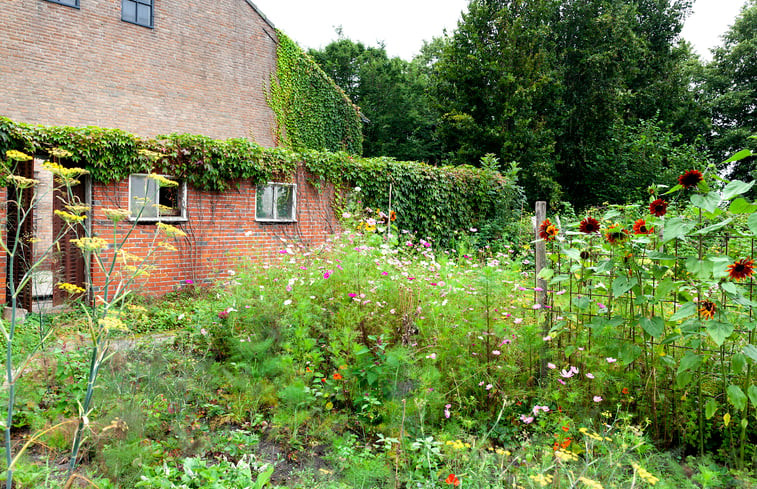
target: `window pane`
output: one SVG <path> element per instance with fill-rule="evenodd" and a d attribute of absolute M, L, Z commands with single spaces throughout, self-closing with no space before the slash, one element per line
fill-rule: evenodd
<path fill-rule="evenodd" d="M 181 216 L 181 205 L 180 198 L 182 185 L 167 187 L 159 187 L 159 212 L 161 216 Z"/>
<path fill-rule="evenodd" d="M 134 1 L 130 0 L 122 0 L 122 20 L 132 22 L 137 22 L 137 5 Z"/>
<path fill-rule="evenodd" d="M 137 23 L 144 26 L 152 26 L 151 19 L 151 12 L 152 8 L 149 6 L 141 4 L 136 4 L 137 9 L 136 22 Z"/>
<path fill-rule="evenodd" d="M 285 186 L 276 186 L 276 219 L 289 220 L 293 219 L 293 187 L 287 185 Z"/>
<path fill-rule="evenodd" d="M 274 219 L 273 208 L 273 193 L 274 191 L 272 186 L 264 186 L 262 185 L 257 187 L 256 196 L 256 217 L 259 219 Z"/>
<path fill-rule="evenodd" d="M 130 195 L 131 203 L 131 216 L 136 218 L 138 216 L 142 218 L 153 217 L 157 217 L 157 209 L 158 185 L 156 181 L 145 176 L 137 175 L 133 175 L 130 180 L 131 184 L 130 187 L 131 191 Z"/>

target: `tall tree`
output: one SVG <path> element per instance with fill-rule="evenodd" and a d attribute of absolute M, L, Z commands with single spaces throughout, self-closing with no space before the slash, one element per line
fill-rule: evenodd
<path fill-rule="evenodd" d="M 749 0 L 733 24 L 723 37 L 723 44 L 713 50 L 713 59 L 704 69 L 703 95 L 712 112 L 713 124 L 713 131 L 710 143 L 715 161 L 722 161 L 735 152 L 746 147 L 757 151 L 757 143 L 748 137 L 757 133 L 757 1 Z M 754 158 L 748 158 L 729 168 L 732 177 L 757 179 Z"/>
<path fill-rule="evenodd" d="M 310 50 L 310 54 L 360 108 L 365 117 L 363 151 L 364 156 L 389 156 L 403 160 L 436 161 L 438 153 L 432 128 L 434 121 L 425 92 L 426 79 L 413 77 L 411 64 L 399 58 L 389 58 L 383 46 L 369 47 L 342 37 L 321 50 Z"/>

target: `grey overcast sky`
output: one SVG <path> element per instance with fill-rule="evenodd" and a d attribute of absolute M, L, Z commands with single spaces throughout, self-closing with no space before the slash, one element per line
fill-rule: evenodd
<path fill-rule="evenodd" d="M 451 34 L 469 0 L 332 0 L 252 0 L 267 18 L 303 48 L 322 48 L 338 37 L 334 29 L 340 25 L 346 38 L 374 47 L 377 42 L 384 42 L 389 57 L 398 56 L 409 61 L 417 53 L 424 41 L 440 35 L 446 27 Z M 720 44 L 720 37 L 732 23 L 746 0 L 694 0 L 694 13 L 687 19 L 682 36 L 694 45 L 696 51 L 705 59 L 710 59 L 709 49 Z"/>

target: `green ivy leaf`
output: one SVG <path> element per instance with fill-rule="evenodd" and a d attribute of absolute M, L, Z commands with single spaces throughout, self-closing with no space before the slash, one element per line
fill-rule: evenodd
<path fill-rule="evenodd" d="M 639 323 L 643 330 L 648 334 L 654 338 L 657 338 L 663 334 L 664 330 L 665 323 L 663 319 L 656 316 L 651 318 L 640 318 Z"/>
<path fill-rule="evenodd" d="M 718 321 L 711 320 L 706 322 L 707 326 L 707 332 L 719 348 L 723 344 L 728 337 L 732 334 L 734 330 L 734 326 L 731 324 Z"/>
<path fill-rule="evenodd" d="M 735 410 L 742 411 L 746 408 L 747 401 L 747 397 L 739 386 L 733 384 L 728 386 L 726 390 L 729 403 L 734 406 Z"/>

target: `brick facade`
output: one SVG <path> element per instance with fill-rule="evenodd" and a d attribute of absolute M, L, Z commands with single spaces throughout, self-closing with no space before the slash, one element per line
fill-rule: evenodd
<path fill-rule="evenodd" d="M 297 223 L 262 223 L 255 220 L 256 188 L 248 181 L 241 181 L 231 190 L 224 193 L 199 191 L 191 188 L 187 189 L 187 222 L 173 224 L 187 234 L 187 238 L 174 238 L 166 240 L 179 250 L 175 252 L 162 250 L 153 255 L 154 266 L 149 275 L 138 282 L 142 293 L 161 294 L 178 289 L 189 279 L 196 284 L 209 284 L 229 276 L 228 271 L 250 262 L 272 262 L 283 258 L 280 249 L 318 246 L 336 231 L 336 221 L 332 205 L 334 193 L 333 186 L 325 185 L 319 190 L 308 182 L 308 175 L 301 168 L 291 181 L 297 184 Z M 128 208 L 128 180 L 112 185 L 96 184 L 93 188 L 93 209 L 95 218 L 92 223 L 92 233 L 110 240 L 113 230 L 112 223 L 104 218 L 102 208 Z M 133 255 L 144 257 L 154 242 L 156 227 L 154 223 L 137 224 L 124 249 Z M 93 285 L 96 291 L 102 289 L 105 276 L 93 268 Z M 118 224 L 119 233 L 126 233 L 132 224 L 126 221 Z"/>
<path fill-rule="evenodd" d="M 93 126 L 117 128 L 143 136 L 151 136 L 175 132 L 206 135 L 214 138 L 245 137 L 268 147 L 275 146 L 275 115 L 266 102 L 266 88 L 276 67 L 276 37 L 273 27 L 245 0 L 216 0 L 211 3 L 198 0 L 154 0 L 154 29 L 121 21 L 121 0 L 81 0 L 79 9 L 41 0 L 4 0 L 0 9 L 0 115 L 19 121 L 46 125 Z"/>
<path fill-rule="evenodd" d="M 145 137 L 171 133 L 200 134 L 218 139 L 245 137 L 267 147 L 276 146 L 276 117 L 266 101 L 266 90 L 276 69 L 276 35 L 272 26 L 249 0 L 217 0 L 211 4 L 197 0 L 154 0 L 154 28 L 148 28 L 121 21 L 121 0 L 81 0 L 79 9 L 43 0 L 4 0 L 0 13 L 0 114 L 15 121 L 58 126 L 93 126 L 117 128 Z M 323 243 L 338 227 L 332 208 L 334 188 L 326 186 L 319 191 L 308 183 L 303 169 L 285 179 L 297 182 L 297 222 L 272 224 L 255 221 L 255 187 L 248 181 L 237 181 L 228 192 L 216 193 L 187 188 L 187 221 L 175 225 L 187 233 L 187 238 L 167 240 L 179 249 L 155 254 L 153 271 L 137 284 L 142 293 L 161 294 L 174 290 L 190 280 L 196 284 L 212 283 L 241 263 L 279 259 L 288 242 L 312 247 Z M 92 234 L 110 239 L 113 225 L 103 217 L 102 208 L 128 208 L 129 179 L 115 184 L 91 184 L 92 212 L 90 222 Z M 139 223 L 124 249 L 142 257 L 153 244 L 156 224 Z M 47 229 L 54 218 L 48 207 L 36 216 L 37 230 Z M 96 294 L 104 285 L 104 275 L 93 265 L 92 283 Z M 0 296 L 5 289 L 7 273 L 0 273 Z M 120 222 L 117 231 L 123 235 L 131 223 Z M 0 253 L 0 267 L 5 270 L 6 257 Z M 0 201 L 7 202 L 5 189 L 0 189 Z"/>

